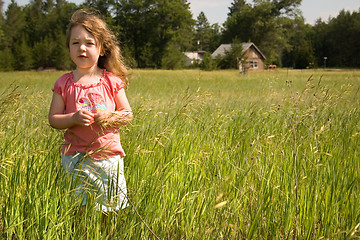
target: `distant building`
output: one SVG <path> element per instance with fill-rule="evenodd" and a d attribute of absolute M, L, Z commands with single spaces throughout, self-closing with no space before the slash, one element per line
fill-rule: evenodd
<path fill-rule="evenodd" d="M 206 52 L 207 51 L 194 51 L 190 52 L 184 52 L 184 53 L 186 57 L 186 66 L 189 66 L 195 63 L 201 63 L 203 61 L 203 57 Z"/>
<path fill-rule="evenodd" d="M 264 70 L 265 66 L 264 62 L 266 58 L 265 57 L 262 53 L 256 46 L 254 43 L 241 43 L 244 55 L 246 62 L 244 67 L 239 60 L 239 70 L 241 71 L 248 70 L 252 71 L 257 70 Z M 226 52 L 231 50 L 232 46 L 232 44 L 221 44 L 212 54 L 212 58 L 215 58 L 220 55 L 220 56 L 224 56 Z"/>

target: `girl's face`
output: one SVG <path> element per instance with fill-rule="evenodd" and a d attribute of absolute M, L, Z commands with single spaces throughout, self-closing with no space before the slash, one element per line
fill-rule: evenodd
<path fill-rule="evenodd" d="M 100 44 L 98 44 L 94 36 L 90 33 L 81 25 L 76 25 L 71 29 L 69 46 L 71 58 L 78 68 L 85 69 L 89 69 L 97 67 L 98 59 L 100 55 Z"/>

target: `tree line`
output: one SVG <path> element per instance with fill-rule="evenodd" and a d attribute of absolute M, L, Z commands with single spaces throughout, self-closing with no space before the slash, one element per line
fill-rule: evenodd
<path fill-rule="evenodd" d="M 0 0 L 0 70 L 4 71 L 55 68 L 61 70 L 67 70 L 73 68 L 65 42 L 67 25 L 71 15 L 78 8 L 96 8 L 111 28 L 118 36 L 123 54 L 128 65 L 134 68 L 155 68 L 170 69 L 183 68 L 186 62 L 183 52 L 200 50 L 206 52 L 203 63 L 196 66 L 206 69 L 229 68 L 236 66 L 235 62 L 236 54 L 229 52 L 224 59 L 212 59 L 210 55 L 221 43 L 229 43 L 252 42 L 266 55 L 266 64 L 275 64 L 282 67 L 302 68 L 325 67 L 360 68 L 360 10 L 352 12 L 343 10 L 339 12 L 338 16 L 327 20 L 318 19 L 314 25 L 306 24 L 299 7 L 302 0 L 273 0 L 269 1 L 255 0 L 251 4 L 243 0 L 234 0 L 229 7 L 227 19 L 222 26 L 215 24 L 211 25 L 202 11 L 194 20 L 187 0 L 87 0 L 82 4 L 78 5 L 62 0 L 32 0 L 26 6 L 19 6 L 16 1 L 12 0 L 7 9 L 3 9 L 3 0 Z"/>

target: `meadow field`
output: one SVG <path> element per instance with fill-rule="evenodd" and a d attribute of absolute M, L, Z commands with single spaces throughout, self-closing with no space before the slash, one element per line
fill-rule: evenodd
<path fill-rule="evenodd" d="M 64 72 L 0 72 L 0 239 L 229 239 L 360 239 L 360 70 L 280 70 L 275 71 L 251 72 L 244 76 L 235 71 L 218 71 L 208 72 L 196 70 L 133 70 L 127 95 L 134 112 L 134 122 L 120 129 L 123 146 L 127 154 L 124 161 L 130 207 L 112 216 L 118 220 L 115 230 L 111 231 L 111 222 L 105 229 L 102 223 L 102 214 L 89 205 L 80 218 L 77 210 L 78 204 L 72 200 L 73 192 L 61 166 L 60 148 L 63 140 L 63 132 L 49 127 L 47 116 L 54 82 Z"/>

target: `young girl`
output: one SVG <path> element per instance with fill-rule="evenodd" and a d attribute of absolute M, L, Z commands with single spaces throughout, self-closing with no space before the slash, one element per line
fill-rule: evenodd
<path fill-rule="evenodd" d="M 77 185 L 76 193 L 82 200 L 82 205 L 86 205 L 87 196 L 89 192 L 95 195 L 97 209 L 105 212 L 118 210 L 127 206 L 126 195 L 126 185 L 123 170 L 123 158 L 125 154 L 120 142 L 118 127 L 125 125 L 132 120 L 132 112 L 123 87 L 128 84 L 127 73 L 116 38 L 111 32 L 101 18 L 91 12 L 84 10 L 78 10 L 72 16 L 67 32 L 67 43 L 72 61 L 76 64 L 76 69 L 72 72 L 63 75 L 56 81 L 53 90 L 53 96 L 49 113 L 49 122 L 52 127 L 59 129 L 67 129 L 64 135 L 65 142 L 61 150 L 63 167 L 66 173 L 72 176 Z"/>

